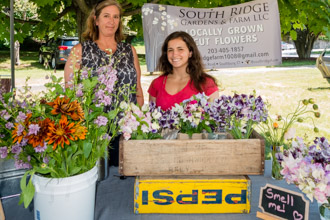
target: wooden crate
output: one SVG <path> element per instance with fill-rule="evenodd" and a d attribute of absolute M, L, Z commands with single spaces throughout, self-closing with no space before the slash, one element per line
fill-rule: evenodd
<path fill-rule="evenodd" d="M 137 177 L 135 181 L 134 192 L 134 213 L 138 214 L 143 213 L 250 213 L 250 197 L 251 193 L 250 188 L 250 179 L 246 176 L 174 176 L 170 177 L 145 176 L 141 177 Z"/>
<path fill-rule="evenodd" d="M 264 171 L 264 155 L 265 145 L 264 140 L 258 133 L 254 132 L 252 139 L 242 139 L 204 140 L 132 140 L 126 141 L 121 138 L 119 149 L 119 171 L 121 175 L 130 176 L 151 176 L 156 175 L 160 176 L 167 175 L 262 175 Z"/>

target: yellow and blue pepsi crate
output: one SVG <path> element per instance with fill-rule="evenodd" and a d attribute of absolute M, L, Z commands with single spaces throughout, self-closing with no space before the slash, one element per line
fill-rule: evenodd
<path fill-rule="evenodd" d="M 250 202 L 251 188 L 249 176 L 165 176 L 141 176 L 136 178 L 134 188 L 134 211 L 136 214 L 145 213 L 227 213 L 250 213 Z"/>

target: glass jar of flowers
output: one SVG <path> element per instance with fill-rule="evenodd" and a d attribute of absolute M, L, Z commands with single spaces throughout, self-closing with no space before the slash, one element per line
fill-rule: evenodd
<path fill-rule="evenodd" d="M 285 145 L 287 145 L 291 139 L 295 137 L 295 128 L 292 126 L 296 123 L 300 123 L 308 120 L 312 121 L 314 128 L 314 132 L 318 132 L 318 128 L 316 127 L 314 122 L 313 117 L 318 118 L 320 117 L 320 113 L 318 111 L 318 107 L 313 98 L 309 99 L 309 100 L 305 99 L 298 102 L 298 106 L 296 108 L 293 112 L 288 114 L 284 117 L 280 115 L 278 115 L 274 118 L 270 115 L 265 122 L 259 124 L 258 128 L 268 144 L 271 148 L 272 166 L 272 178 L 279 180 L 282 179 L 282 175 L 280 174 L 281 168 L 279 161 L 279 153 L 282 152 L 286 148 Z M 269 108 L 271 107 L 269 104 Z"/>

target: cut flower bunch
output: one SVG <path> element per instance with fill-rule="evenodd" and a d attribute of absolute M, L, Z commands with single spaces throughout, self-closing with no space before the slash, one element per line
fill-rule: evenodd
<path fill-rule="evenodd" d="M 62 178 L 77 175 L 88 171 L 94 167 L 99 159 L 106 155 L 108 146 L 112 138 L 117 135 L 118 129 L 117 117 L 120 111 L 117 93 L 127 98 L 131 88 L 127 86 L 119 88 L 115 92 L 116 76 L 116 70 L 110 65 L 106 65 L 97 70 L 97 76 L 93 76 L 93 71 L 86 69 L 74 71 L 70 88 L 63 89 L 62 78 L 58 79 L 51 75 L 52 82 L 45 84 L 47 91 L 43 93 L 42 97 L 16 96 L 12 92 L 0 96 L 0 112 L 1 116 L 0 127 L 0 158 L 14 159 L 17 168 L 29 168 L 21 180 L 21 187 L 22 191 L 20 203 L 24 202 L 26 208 L 34 197 L 34 187 L 32 183 L 32 177 L 36 174 L 52 178 Z M 111 111 L 103 111 L 107 106 L 111 106 Z M 31 175 L 30 179 L 27 184 L 27 175 Z M 109 130 L 112 136 L 108 136 Z"/>
<path fill-rule="evenodd" d="M 160 137 L 153 135 L 142 135 L 142 132 L 150 134 L 161 133 L 165 133 L 172 130 L 187 134 L 191 137 L 195 133 L 205 133 L 222 132 L 227 131 L 231 133 L 235 139 L 248 139 L 250 136 L 255 125 L 267 119 L 268 113 L 266 106 L 260 96 L 256 96 L 254 91 L 252 95 L 239 94 L 234 94 L 234 96 L 223 96 L 217 99 L 212 102 L 208 102 L 208 97 L 203 93 L 197 94 L 165 111 L 155 106 L 154 102 L 147 106 L 142 107 L 142 112 L 133 105 L 123 104 L 126 115 L 120 122 L 121 130 L 124 134 L 125 139 L 148 139 Z M 137 110 L 132 111 L 133 108 Z"/>
<path fill-rule="evenodd" d="M 321 215 L 324 215 L 324 208 L 330 209 L 330 148 L 328 140 L 324 137 L 314 139 L 314 144 L 309 146 L 304 143 L 303 139 L 298 137 L 296 140 L 292 141 L 292 145 L 290 149 L 283 152 L 283 154 L 280 154 L 282 168 L 281 173 L 286 181 L 290 184 L 292 183 L 298 186 L 312 202 L 314 197 L 320 204 L 324 204 L 320 208 Z"/>
<path fill-rule="evenodd" d="M 318 106 L 315 102 L 313 98 L 300 100 L 295 110 L 284 117 L 278 115 L 273 119 L 270 115 L 265 122 L 259 124 L 258 129 L 260 130 L 266 141 L 271 148 L 272 162 L 272 176 L 276 179 L 282 179 L 280 172 L 281 168 L 278 159 L 277 161 L 278 153 L 283 152 L 283 149 L 289 145 L 291 140 L 295 137 L 295 128 L 292 126 L 296 123 L 300 123 L 305 122 L 309 120 L 313 123 L 314 132 L 318 132 L 318 129 L 315 125 L 313 117 L 319 118 L 320 114 L 318 110 Z"/>

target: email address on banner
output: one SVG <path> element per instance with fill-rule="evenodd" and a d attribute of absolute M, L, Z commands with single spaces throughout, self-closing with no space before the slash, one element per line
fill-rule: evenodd
<path fill-rule="evenodd" d="M 232 53 L 220 55 L 214 55 L 216 54 L 209 55 L 205 55 L 203 56 L 203 60 L 209 62 L 207 61 L 216 60 L 222 60 L 227 59 L 225 60 L 234 59 L 242 59 L 244 60 L 248 58 L 261 57 L 268 57 L 269 55 L 269 53 L 267 52 L 260 53 L 254 52 L 252 53 Z"/>

